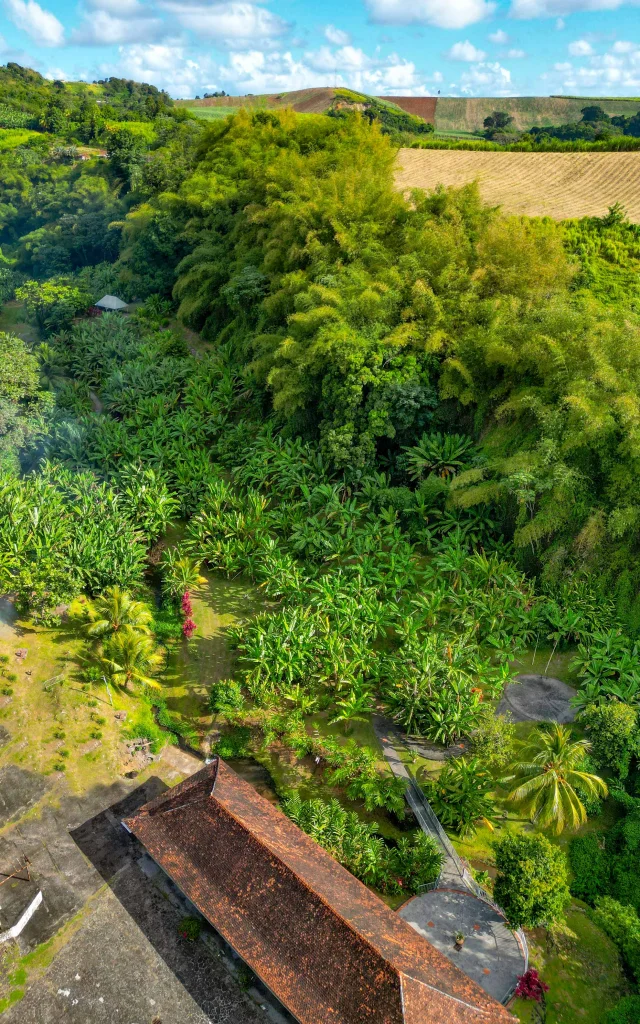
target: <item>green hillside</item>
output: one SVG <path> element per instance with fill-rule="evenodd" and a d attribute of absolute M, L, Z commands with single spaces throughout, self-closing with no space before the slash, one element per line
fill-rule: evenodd
<path fill-rule="evenodd" d="M 546 97 L 478 98 L 438 98 L 436 112 L 436 129 L 440 132 L 471 132 L 482 129 L 484 119 L 496 109 L 509 113 L 514 119 L 514 127 L 518 129 L 549 125 L 555 126 L 579 121 L 581 108 L 590 102 L 597 102 L 609 116 L 623 115 L 628 116 L 640 110 L 640 99 L 598 99 L 594 101 L 586 97 Z"/>

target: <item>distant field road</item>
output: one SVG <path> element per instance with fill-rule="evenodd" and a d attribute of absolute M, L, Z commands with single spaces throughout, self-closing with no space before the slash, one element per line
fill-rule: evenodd
<path fill-rule="evenodd" d="M 533 216 L 548 216 L 558 220 L 588 216 L 602 216 L 614 202 L 621 202 L 632 222 L 640 222 L 640 153 L 511 153 L 453 150 L 401 149 L 398 156 L 397 183 L 402 190 L 413 188 L 432 189 L 439 184 L 459 186 L 477 179 L 483 199 L 492 205 L 500 205 L 505 212 Z"/>

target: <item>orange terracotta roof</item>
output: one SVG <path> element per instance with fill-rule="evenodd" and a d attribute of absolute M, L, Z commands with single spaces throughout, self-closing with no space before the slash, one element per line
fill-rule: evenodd
<path fill-rule="evenodd" d="M 285 816 L 223 762 L 218 760 L 144 807 L 124 823 L 183 892 L 301 1024 L 516 1024 L 513 1017 Z"/>

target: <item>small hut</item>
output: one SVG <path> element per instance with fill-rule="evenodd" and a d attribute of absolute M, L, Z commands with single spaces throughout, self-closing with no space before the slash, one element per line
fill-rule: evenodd
<path fill-rule="evenodd" d="M 115 296 L 111 295 L 104 295 L 99 301 L 95 303 L 95 308 L 103 312 L 127 312 L 128 308 L 127 303 Z"/>

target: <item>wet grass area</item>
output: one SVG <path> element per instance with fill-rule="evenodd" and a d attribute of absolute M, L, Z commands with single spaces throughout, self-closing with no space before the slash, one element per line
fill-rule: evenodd
<path fill-rule="evenodd" d="M 546 1016 L 540 1017 L 536 1002 L 517 1000 L 510 1008 L 523 1024 L 540 1024 L 541 1019 L 547 1024 L 601 1024 L 605 1013 L 630 990 L 622 971 L 618 954 L 614 944 L 590 919 L 586 905 L 574 900 L 567 912 L 565 922 L 550 930 L 538 929 L 527 933 L 530 951 L 530 965 L 538 970 L 550 989 L 546 996 Z"/>
<path fill-rule="evenodd" d="M 193 618 L 197 628 L 191 640 L 178 642 L 169 649 L 166 668 L 161 679 L 168 709 L 204 736 L 213 720 L 208 708 L 209 693 L 212 683 L 233 675 L 236 658 L 226 639 L 229 627 L 272 607 L 258 588 L 242 578 L 231 580 L 211 575 L 206 586 L 197 594 L 192 595 Z"/>

